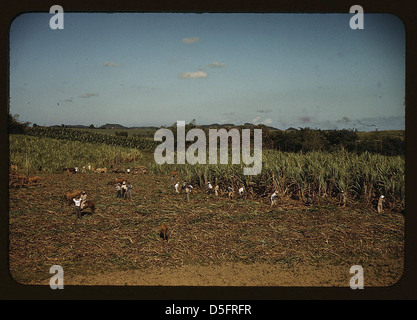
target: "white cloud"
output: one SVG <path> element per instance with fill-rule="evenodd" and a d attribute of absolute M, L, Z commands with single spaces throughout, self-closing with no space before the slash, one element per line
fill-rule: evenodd
<path fill-rule="evenodd" d="M 186 72 L 180 73 L 179 77 L 182 79 L 192 79 L 203 78 L 207 78 L 207 73 L 203 71 L 199 71 L 195 72 Z"/>
<path fill-rule="evenodd" d="M 181 40 L 183 43 L 190 44 L 200 41 L 200 38 L 196 37 L 193 37 L 189 38 L 184 38 Z"/>
<path fill-rule="evenodd" d="M 219 68 L 227 66 L 227 64 L 223 62 L 218 62 L 216 61 L 214 62 L 210 64 L 209 63 L 209 67 L 214 68 Z"/>

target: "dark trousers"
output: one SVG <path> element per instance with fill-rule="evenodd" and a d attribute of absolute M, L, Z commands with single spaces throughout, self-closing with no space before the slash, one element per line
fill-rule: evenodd
<path fill-rule="evenodd" d="M 81 218 L 81 210 L 79 206 L 76 206 L 75 208 L 76 214 L 78 218 Z"/>

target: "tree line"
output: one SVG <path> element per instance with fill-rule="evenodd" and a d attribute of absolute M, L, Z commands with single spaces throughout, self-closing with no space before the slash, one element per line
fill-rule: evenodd
<path fill-rule="evenodd" d="M 225 127 L 226 131 L 236 127 L 240 132 L 243 129 L 262 129 L 263 148 L 286 152 L 305 153 L 315 151 L 325 151 L 330 152 L 338 150 L 344 150 L 357 153 L 367 152 L 391 156 L 401 155 L 405 155 L 405 139 L 386 132 L 381 131 L 369 132 L 359 135 L 358 131 L 353 129 L 331 130 L 327 130 L 304 128 L 285 130 L 272 130 L 264 125 L 245 124 L 241 126 Z M 8 127 L 9 133 L 21 134 L 28 133 L 27 129 L 30 123 L 27 122 L 23 123 L 18 120 L 18 116 L 12 116 L 8 114 Z M 198 127 L 193 119 L 189 124 L 186 124 L 185 131 Z M 176 123 L 166 129 L 171 129 L 176 137 Z M 116 136 L 127 136 L 127 134 L 117 132 Z M 201 128 L 208 134 L 209 127 Z M 187 142 L 189 145 L 193 142 Z"/>
<path fill-rule="evenodd" d="M 245 124 L 240 126 L 223 126 L 227 131 L 235 127 L 241 132 L 242 129 L 261 129 L 262 133 L 263 147 L 267 149 L 298 153 L 304 153 L 318 151 L 325 151 L 330 152 L 340 150 L 344 150 L 360 154 L 366 152 L 390 156 L 405 155 L 405 143 L 404 139 L 388 132 L 380 132 L 376 131 L 363 133 L 360 136 L 356 129 L 323 130 L 319 129 L 304 128 L 281 130 L 273 130 L 264 125 Z M 199 128 L 204 130 L 207 136 L 209 128 L 202 128 L 196 125 L 194 120 L 185 125 L 185 132 L 194 128 Z M 176 138 L 177 125 L 174 124 L 166 128 L 172 130 Z M 217 129 L 223 128 L 220 124 Z M 191 144 L 194 142 L 186 142 L 186 144 Z"/>

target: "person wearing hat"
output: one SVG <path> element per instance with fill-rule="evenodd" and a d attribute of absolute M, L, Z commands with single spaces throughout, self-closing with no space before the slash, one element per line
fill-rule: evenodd
<path fill-rule="evenodd" d="M 385 200 L 385 199 L 384 195 L 381 195 L 378 201 L 377 209 L 378 213 L 382 213 L 383 209 L 383 204 Z"/>
<path fill-rule="evenodd" d="M 213 187 L 211 183 L 209 182 L 207 182 L 207 193 L 209 194 L 213 193 Z"/>
<path fill-rule="evenodd" d="M 80 197 L 81 201 L 80 208 L 82 210 L 84 208 L 87 197 L 85 190 L 84 192 L 83 190 Z"/>

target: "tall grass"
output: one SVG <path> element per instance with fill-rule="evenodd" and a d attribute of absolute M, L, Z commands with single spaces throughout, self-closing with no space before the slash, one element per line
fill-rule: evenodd
<path fill-rule="evenodd" d="M 360 200 L 368 204 L 384 194 L 388 201 L 397 201 L 404 205 L 405 191 L 405 161 L 403 156 L 387 156 L 367 153 L 357 154 L 345 151 L 329 152 L 312 152 L 305 154 L 299 154 L 267 150 L 263 150 L 263 161 L 262 172 L 255 176 L 243 176 L 244 164 L 236 165 L 192 165 L 188 164 L 182 165 L 158 165 L 154 163 L 149 166 L 151 172 L 168 175 L 173 171 L 179 172 L 181 178 L 201 186 L 207 181 L 216 182 L 221 186 L 232 186 L 236 187 L 244 185 L 251 192 L 258 195 L 265 194 L 277 189 L 281 195 L 294 197 L 303 200 L 307 193 L 317 198 L 322 198 L 328 196 L 336 197 L 342 190 L 348 193 L 351 199 Z"/>
<path fill-rule="evenodd" d="M 15 135 L 11 134 L 9 138 L 10 163 L 18 165 L 20 171 L 29 173 L 35 171 L 42 166 L 42 171 L 51 172 L 55 172 L 62 171 L 63 168 L 77 166 L 81 169 L 82 166 L 90 165 L 96 167 L 108 166 L 116 160 L 120 163 L 136 161 L 142 159 L 142 152 L 136 149 L 105 145 L 105 144 L 61 140 L 44 137 L 36 137 L 25 135 Z"/>

